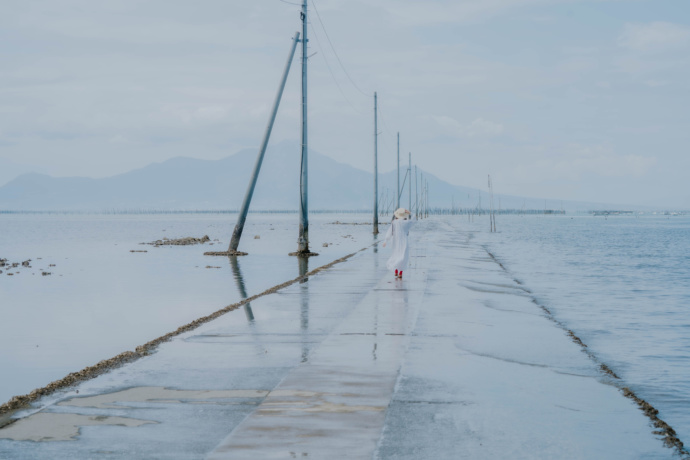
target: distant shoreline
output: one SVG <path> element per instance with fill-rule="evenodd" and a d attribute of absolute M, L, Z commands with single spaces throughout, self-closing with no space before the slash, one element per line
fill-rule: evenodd
<path fill-rule="evenodd" d="M 181 210 L 169 209 L 122 209 L 100 210 L 0 210 L 0 215 L 25 214 L 54 215 L 161 215 L 200 214 L 238 214 L 238 210 L 217 209 Z M 689 210 L 655 210 L 651 211 L 627 210 L 579 210 L 575 211 L 546 209 L 503 209 L 492 211 L 498 215 L 539 215 L 616 216 L 684 216 L 690 214 Z M 480 208 L 464 208 L 460 209 L 440 208 L 435 208 L 428 211 L 430 215 L 482 215 L 489 214 L 492 210 Z M 373 210 L 338 210 L 318 209 L 309 211 L 309 214 L 371 214 Z M 250 214 L 298 214 L 299 210 L 249 210 Z M 389 216 L 391 212 L 380 213 L 380 216 Z"/>

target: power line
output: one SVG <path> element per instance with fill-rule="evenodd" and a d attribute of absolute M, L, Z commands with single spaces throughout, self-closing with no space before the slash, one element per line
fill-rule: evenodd
<path fill-rule="evenodd" d="M 310 0 L 313 6 L 322 29 L 333 52 L 342 70 L 354 88 L 367 98 L 372 98 L 373 96 L 368 94 L 360 89 L 354 81 L 345 67 L 337 52 L 321 18 L 314 0 Z M 320 51 L 324 57 L 324 61 L 329 72 L 340 93 L 353 110 L 358 114 L 363 115 L 361 111 L 356 108 L 347 96 L 338 81 L 329 63 L 316 31 L 316 29 L 311 21 L 309 24 L 313 33 Z M 385 121 L 385 118 L 379 104 L 379 113 L 384 129 L 382 132 L 387 135 L 381 138 L 383 142 L 386 146 L 385 150 L 393 150 L 386 141 L 386 136 L 393 140 L 392 132 Z M 301 6 L 300 4 L 290 2 L 286 0 L 280 0 L 281 2 L 292 5 Z"/>
<path fill-rule="evenodd" d="M 345 94 L 342 88 L 338 82 L 329 64 L 320 42 L 318 35 L 315 28 L 311 22 L 310 24 L 313 34 L 316 39 L 317 44 L 324 58 L 324 61 L 329 72 L 341 94 L 346 101 L 351 107 L 358 115 L 363 115 L 352 103 Z"/>
<path fill-rule="evenodd" d="M 361 90 L 356 84 L 347 71 L 334 47 L 332 42 L 322 21 L 314 0 L 312 0 L 312 4 L 317 15 L 319 21 L 329 43 L 331 48 L 339 63 L 343 71 L 349 80 L 356 89 L 362 94 L 367 97 L 372 97 L 371 95 Z"/>

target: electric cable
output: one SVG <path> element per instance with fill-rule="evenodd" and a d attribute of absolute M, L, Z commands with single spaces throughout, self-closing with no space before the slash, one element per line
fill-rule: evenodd
<path fill-rule="evenodd" d="M 351 77 L 347 71 L 334 47 L 332 42 L 324 25 L 319 13 L 314 0 L 311 0 L 318 19 L 329 43 L 331 48 L 339 63 L 343 71 L 349 80 L 356 89 L 362 94 L 367 97 L 373 97 L 369 94 L 368 94 L 360 89 Z"/>
<path fill-rule="evenodd" d="M 310 23 L 311 29 L 316 40 L 318 46 L 323 56 L 323 59 L 330 74 L 338 89 L 343 97 L 353 110 L 359 115 L 363 115 L 352 103 L 346 95 L 338 82 L 326 57 L 326 55 L 321 45 L 321 41 L 319 40 L 318 35 L 315 28 L 311 22 Z"/>

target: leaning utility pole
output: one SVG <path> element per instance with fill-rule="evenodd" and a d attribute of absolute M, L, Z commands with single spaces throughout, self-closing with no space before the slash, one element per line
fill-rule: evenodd
<path fill-rule="evenodd" d="M 378 225 L 378 178 L 377 155 L 377 138 L 378 134 L 377 123 L 377 94 L 378 93 L 374 92 L 374 201 L 373 234 L 379 234 Z"/>
<path fill-rule="evenodd" d="M 308 141 L 307 118 L 307 60 L 308 62 L 307 49 L 307 0 L 303 0 L 302 9 L 300 16 L 302 21 L 302 90 L 301 123 L 301 164 L 300 187 L 300 219 L 299 228 L 298 249 L 295 255 L 307 255 L 311 254 L 309 250 L 308 226 Z"/>
<path fill-rule="evenodd" d="M 398 131 L 397 136 L 397 177 L 396 200 L 396 210 L 400 208 L 400 196 L 401 192 L 400 187 L 400 134 Z"/>
<path fill-rule="evenodd" d="M 278 92 L 275 99 L 272 112 L 267 125 L 262 143 L 259 150 L 252 175 L 239 213 L 237 222 L 233 232 L 230 244 L 227 253 L 207 253 L 210 255 L 247 255 L 238 251 L 238 247 L 254 190 L 265 153 L 282 95 L 299 38 L 300 33 L 296 32 L 294 39 L 286 64 Z"/>

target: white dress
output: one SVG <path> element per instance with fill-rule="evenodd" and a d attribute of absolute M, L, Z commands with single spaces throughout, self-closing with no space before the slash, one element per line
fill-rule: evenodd
<path fill-rule="evenodd" d="M 409 257 L 408 239 L 409 231 L 414 221 L 410 220 L 394 219 L 391 224 L 385 236 L 384 241 L 387 245 L 392 238 L 392 254 L 387 263 L 387 268 L 390 270 L 403 270 L 407 265 Z"/>

